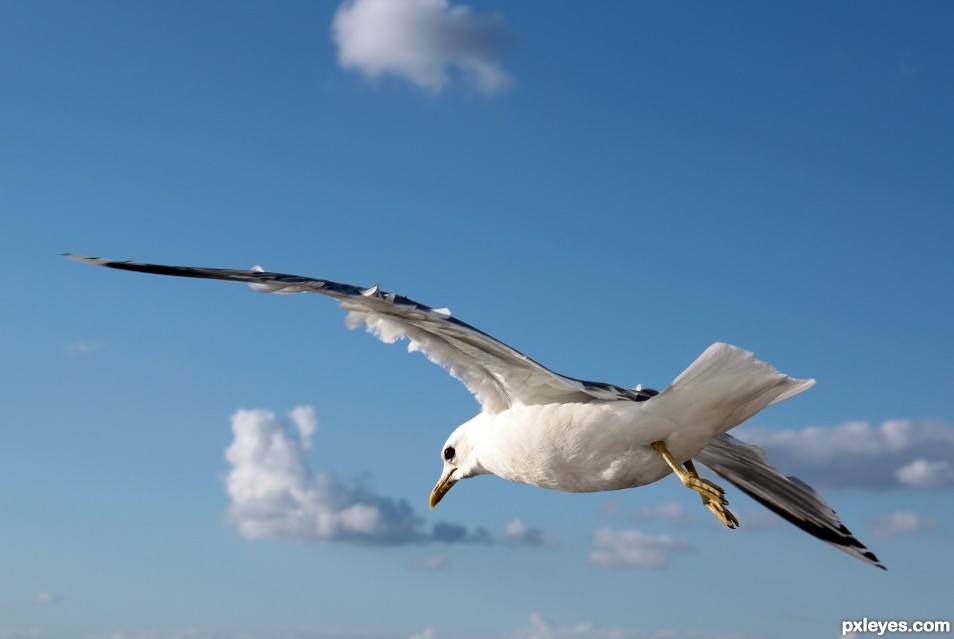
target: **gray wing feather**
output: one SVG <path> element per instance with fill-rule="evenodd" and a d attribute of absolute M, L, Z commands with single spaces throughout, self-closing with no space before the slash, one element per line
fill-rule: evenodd
<path fill-rule="evenodd" d="M 746 443 L 726 434 L 717 437 L 698 454 L 695 459 L 783 518 L 816 537 L 855 557 L 884 569 L 877 557 L 855 538 L 839 519 L 837 514 L 827 502 L 811 487 L 797 478 L 784 476 L 769 463 L 763 449 Z"/>
<path fill-rule="evenodd" d="M 350 328 L 364 323 L 373 334 L 388 343 L 404 338 L 409 340 L 409 350 L 419 350 L 465 384 L 487 412 L 498 412 L 507 408 L 513 403 L 540 404 L 559 402 L 589 402 L 597 400 L 621 400 L 644 401 L 657 393 L 650 389 L 629 389 L 605 383 L 580 380 L 557 374 L 489 335 L 451 316 L 447 309 L 435 309 L 400 295 L 383 291 L 376 285 L 366 288 L 308 277 L 263 271 L 259 268 L 243 270 L 160 265 L 64 254 L 69 258 L 87 263 L 123 270 L 173 276 L 246 282 L 260 292 L 289 294 L 311 292 L 335 298 L 349 314 L 346 322 Z"/>

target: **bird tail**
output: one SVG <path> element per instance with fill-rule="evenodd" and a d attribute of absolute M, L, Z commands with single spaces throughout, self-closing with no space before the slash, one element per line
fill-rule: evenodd
<path fill-rule="evenodd" d="M 800 393 L 814 385 L 815 379 L 793 379 L 754 357 L 753 353 L 725 343 L 715 343 L 704 352 L 662 392 L 644 405 L 649 412 L 663 415 L 684 426 L 709 429 L 712 438 L 727 431 L 748 419 L 764 408 Z"/>
<path fill-rule="evenodd" d="M 763 450 L 756 446 L 745 443 L 727 434 L 717 437 L 695 457 L 698 461 L 777 514 L 808 533 L 863 561 L 885 569 L 876 556 L 870 551 L 844 526 L 831 506 L 811 487 L 797 478 L 784 476 L 769 463 Z"/>

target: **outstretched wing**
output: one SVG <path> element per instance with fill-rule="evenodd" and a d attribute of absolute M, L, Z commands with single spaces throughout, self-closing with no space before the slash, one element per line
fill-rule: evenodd
<path fill-rule="evenodd" d="M 479 330 L 451 316 L 449 310 L 432 308 L 403 296 L 383 291 L 376 285 L 366 288 L 295 275 L 267 272 L 260 269 L 242 270 L 158 265 L 64 254 L 69 258 L 88 263 L 117 269 L 165 275 L 246 282 L 259 292 L 288 294 L 311 292 L 335 298 L 348 313 L 346 323 L 351 329 L 362 323 L 383 342 L 391 343 L 401 338 L 409 339 L 408 351 L 421 351 L 433 362 L 442 366 L 469 389 L 487 412 L 498 412 L 515 404 L 545 404 L 559 402 L 588 402 L 596 400 L 621 400 L 644 401 L 657 393 L 648 389 L 628 389 L 609 384 L 579 380 L 556 374 L 523 354 Z"/>
<path fill-rule="evenodd" d="M 885 570 L 876 556 L 870 551 L 846 528 L 830 505 L 812 488 L 797 478 L 784 476 L 770 464 L 761 448 L 743 442 L 727 434 L 717 437 L 700 452 L 695 459 L 777 514 L 803 530 L 847 553 Z"/>

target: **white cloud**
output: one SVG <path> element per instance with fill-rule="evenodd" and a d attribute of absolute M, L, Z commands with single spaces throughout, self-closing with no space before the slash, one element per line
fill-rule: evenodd
<path fill-rule="evenodd" d="M 846 423 L 833 427 L 810 427 L 802 429 L 773 430 L 765 428 L 739 428 L 737 434 L 738 438 L 764 448 L 771 462 L 786 474 L 797 475 L 818 486 L 862 488 L 881 490 L 900 487 L 954 488 L 954 425 L 938 422 L 917 422 L 910 420 L 888 420 L 877 426 L 859 421 Z"/>
<path fill-rule="evenodd" d="M 344 68 L 356 70 L 374 79 L 384 73 L 400 76 L 429 91 L 439 92 L 450 80 L 449 68 L 461 72 L 485 94 L 495 94 L 511 81 L 496 61 L 497 56 L 514 41 L 500 15 L 477 16 L 465 5 L 452 5 L 446 0 L 345 0 L 338 9 L 332 25 L 333 37 L 338 47 L 339 64 Z"/>
<path fill-rule="evenodd" d="M 931 488 L 941 488 L 954 485 L 954 469 L 949 461 L 938 461 L 932 462 L 922 458 L 918 458 L 909 464 L 897 469 L 895 474 L 899 482 L 912 487 Z"/>
<path fill-rule="evenodd" d="M 40 591 L 35 595 L 34 601 L 38 604 L 42 605 L 46 605 L 58 602 L 60 598 L 58 594 L 47 591 Z"/>
<path fill-rule="evenodd" d="M 911 534 L 926 529 L 934 527 L 936 523 L 933 519 L 922 517 L 912 512 L 906 511 L 898 511 L 890 515 L 874 520 L 868 525 L 875 534 L 886 536 L 893 536 Z"/>
<path fill-rule="evenodd" d="M 226 479 L 227 492 L 230 498 L 229 517 L 247 539 L 274 538 L 310 541 L 347 541 L 377 544 L 421 543 L 430 541 L 455 542 L 490 541 L 490 535 L 480 529 L 472 533 L 462 526 L 441 522 L 435 525 L 431 534 L 422 530 L 423 522 L 404 499 L 397 500 L 375 494 L 365 484 L 346 485 L 332 473 L 313 474 L 304 456 L 304 451 L 311 447 L 311 438 L 318 426 L 314 411 L 310 406 L 299 406 L 288 414 L 297 432 L 293 434 L 273 413 L 263 410 L 239 410 L 232 417 L 233 441 L 224 454 L 231 467 Z"/>
<path fill-rule="evenodd" d="M 665 502 L 652 507 L 642 507 L 637 517 L 638 522 L 653 519 L 661 519 L 670 523 L 682 525 L 690 523 L 695 520 L 689 515 L 683 505 L 678 502 Z"/>
<path fill-rule="evenodd" d="M 421 632 L 410 637 L 410 639 L 434 639 L 434 632 L 433 628 L 427 628 Z"/>
<path fill-rule="evenodd" d="M 513 546 L 548 546 L 554 543 L 540 528 L 527 527 L 520 518 L 516 518 L 506 524 L 505 529 L 504 542 Z"/>
<path fill-rule="evenodd" d="M 634 530 L 617 530 L 606 528 L 594 530 L 593 544 L 594 548 L 589 557 L 590 562 L 595 565 L 607 568 L 628 567 L 641 567 L 662 568 L 667 566 L 674 555 L 691 550 L 691 545 L 675 539 L 669 535 L 653 535 Z"/>

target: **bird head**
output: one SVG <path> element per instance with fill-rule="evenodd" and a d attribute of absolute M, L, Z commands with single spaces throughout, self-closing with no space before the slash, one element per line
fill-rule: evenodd
<path fill-rule="evenodd" d="M 443 465 L 443 470 L 437 483 L 430 494 L 429 505 L 432 510 L 456 482 L 463 479 L 487 472 L 479 463 L 476 444 L 480 440 L 475 436 L 481 432 L 475 423 L 481 415 L 457 428 L 446 441 L 441 450 L 441 457 Z"/>

